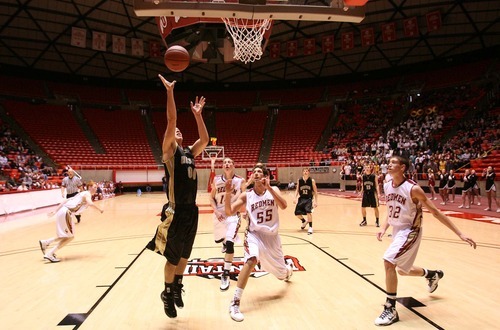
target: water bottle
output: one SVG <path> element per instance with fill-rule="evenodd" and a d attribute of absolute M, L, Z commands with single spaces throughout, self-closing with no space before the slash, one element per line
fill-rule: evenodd
<path fill-rule="evenodd" d="M 140 188 L 138 188 L 137 191 L 137 195 L 139 198 L 142 194 L 142 192 Z"/>

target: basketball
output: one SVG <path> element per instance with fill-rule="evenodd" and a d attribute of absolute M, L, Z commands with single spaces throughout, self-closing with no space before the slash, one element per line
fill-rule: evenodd
<path fill-rule="evenodd" d="M 183 46 L 174 45 L 167 49 L 164 56 L 164 62 L 168 69 L 174 72 L 181 72 L 185 70 L 189 66 L 190 60 L 190 56 L 187 50 Z"/>

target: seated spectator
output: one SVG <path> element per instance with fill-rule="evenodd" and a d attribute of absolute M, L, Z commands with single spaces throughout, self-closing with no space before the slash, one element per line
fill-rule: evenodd
<path fill-rule="evenodd" d="M 26 173 L 23 178 L 22 180 L 22 184 L 26 186 L 28 189 L 28 190 L 32 188 L 33 182 L 32 177 L 29 175 L 32 173 Z"/>
<path fill-rule="evenodd" d="M 9 178 L 7 180 L 5 185 L 7 189 L 8 190 L 16 190 L 18 186 L 18 185 L 15 178 L 13 174 L 11 174 Z"/>
<path fill-rule="evenodd" d="M 121 194 L 123 193 L 123 189 L 124 187 L 122 182 L 120 180 L 117 184 L 116 182 L 116 186 L 115 184 L 116 188 L 117 194 Z"/>
<path fill-rule="evenodd" d="M 21 185 L 20 184 L 17 188 L 17 191 L 27 191 L 29 190 L 26 184 L 24 183 L 26 182 L 22 182 Z"/>
<path fill-rule="evenodd" d="M 102 200 L 103 198 L 103 193 L 101 188 L 100 185 L 98 185 L 96 191 L 96 193 L 92 196 L 92 200 Z"/>

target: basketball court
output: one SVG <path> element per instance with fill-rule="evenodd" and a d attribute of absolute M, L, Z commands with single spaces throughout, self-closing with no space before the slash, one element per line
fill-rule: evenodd
<path fill-rule="evenodd" d="M 300 229 L 300 221 L 294 217 L 293 192 L 283 191 L 289 207 L 280 211 L 281 233 L 284 255 L 294 263 L 295 273 L 288 284 L 258 269 L 249 280 L 240 306 L 246 318 L 241 324 L 232 321 L 227 310 L 236 286 L 236 278 L 243 254 L 241 243 L 237 245 L 230 289 L 224 293 L 219 290 L 222 263 L 220 245 L 213 243 L 212 218 L 206 192 L 200 193 L 198 199 L 200 214 L 198 234 L 185 276 L 185 309 L 179 310 L 177 319 L 170 319 L 165 315 L 159 295 L 163 288 L 163 274 L 164 258 L 144 248 L 154 234 L 165 197 L 162 193 L 127 194 L 97 202 L 106 210 L 102 215 L 90 209 L 83 214 L 81 223 L 76 226 L 76 238 L 57 253 L 62 262 L 51 263 L 43 259 L 38 241 L 55 235 L 54 218 L 46 218 L 50 208 L 0 217 L 1 296 L 5 302 L 0 312 L 1 328 L 6 329 L 209 329 L 231 328 L 252 329 L 360 329 L 375 328 L 373 321 L 381 312 L 385 300 L 382 256 L 391 239 L 386 236 L 382 242 L 377 241 L 372 209 L 367 212 L 368 227 L 359 227 L 361 213 L 359 200 L 320 189 L 319 206 L 314 212 L 314 235 Z M 498 326 L 498 287 L 496 275 L 500 272 L 498 219 L 490 221 L 452 217 L 453 221 L 479 244 L 477 250 L 473 250 L 426 212 L 424 218 L 424 237 L 416 264 L 433 269 L 441 269 L 446 273 L 435 293 L 429 295 L 424 278 L 400 277 L 398 295 L 400 322 L 391 325 L 391 329 L 492 329 Z M 382 205 L 381 218 L 387 213 Z"/>
<path fill-rule="evenodd" d="M 102 215 L 92 209 L 83 214 L 81 223 L 76 226 L 75 239 L 57 253 L 60 263 L 51 263 L 43 259 L 38 241 L 55 235 L 54 218 L 47 218 L 48 208 L 0 217 L 0 260 L 2 266 L 0 296 L 4 303 L 0 311 L 0 328 L 5 329 L 321 329 L 362 329 L 375 328 L 373 323 L 383 310 L 385 280 L 382 256 L 390 241 L 388 236 L 380 243 L 375 236 L 377 230 L 372 210 L 368 210 L 368 226 L 360 228 L 361 202 L 351 196 L 320 190 L 319 207 L 313 212 L 314 234 L 308 236 L 306 230 L 300 230 L 300 221 L 294 216 L 293 191 L 283 191 L 289 207 L 280 211 L 281 233 L 284 256 L 293 262 L 295 270 L 290 282 L 283 282 L 257 268 L 249 281 L 242 298 L 241 309 L 246 319 L 241 323 L 233 322 L 228 312 L 243 254 L 241 242 L 237 245 L 230 289 L 223 293 L 219 289 L 223 260 L 220 245 L 213 242 L 211 210 L 206 192 L 199 193 L 198 200 L 200 211 L 198 234 L 184 278 L 185 308 L 178 311 L 178 317 L 170 320 L 164 313 L 160 295 L 164 287 L 163 278 L 164 258 L 144 248 L 159 225 L 159 213 L 166 199 L 163 193 L 127 194 L 98 202 L 105 211 Z M 497 276 L 500 272 L 500 243 L 497 213 L 485 221 L 457 212 L 449 214 L 462 231 L 477 241 L 479 247 L 475 251 L 426 212 L 424 219 L 424 237 L 416 264 L 431 269 L 442 269 L 445 274 L 436 292 L 429 295 L 424 278 L 399 277 L 398 304 L 400 322 L 391 325 L 391 329 L 498 329 L 498 289 Z M 336 21 L 359 23 L 364 17 L 364 7 L 333 6 L 338 1 L 316 2 L 311 6 L 273 1 L 248 1 L 135 1 L 135 11 L 138 16 L 158 17 L 158 26 L 163 39 L 173 30 L 172 23 L 179 27 L 212 21 L 225 25 L 233 40 L 234 58 L 246 64 L 260 59 L 272 29 L 272 20 Z M 205 156 L 212 164 L 220 155 L 216 149 Z M 381 220 L 385 218 L 386 210 L 381 206 Z"/>

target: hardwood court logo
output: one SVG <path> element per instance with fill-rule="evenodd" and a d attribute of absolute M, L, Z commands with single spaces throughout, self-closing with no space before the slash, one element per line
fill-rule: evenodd
<path fill-rule="evenodd" d="M 206 260 L 198 259 L 193 259 L 189 261 L 184 272 L 184 276 L 198 276 L 208 278 L 208 279 L 219 278 L 223 272 L 224 268 L 224 258 L 211 258 Z M 235 281 L 243 267 L 244 262 L 242 257 L 235 257 L 232 263 L 230 274 L 230 278 Z M 296 257 L 285 255 L 285 261 L 293 265 L 294 272 L 299 271 L 305 271 L 305 268 L 301 265 L 299 260 Z M 259 263 L 255 266 L 254 270 L 251 274 L 251 277 L 259 278 L 268 274 L 268 272 L 264 271 Z"/>

